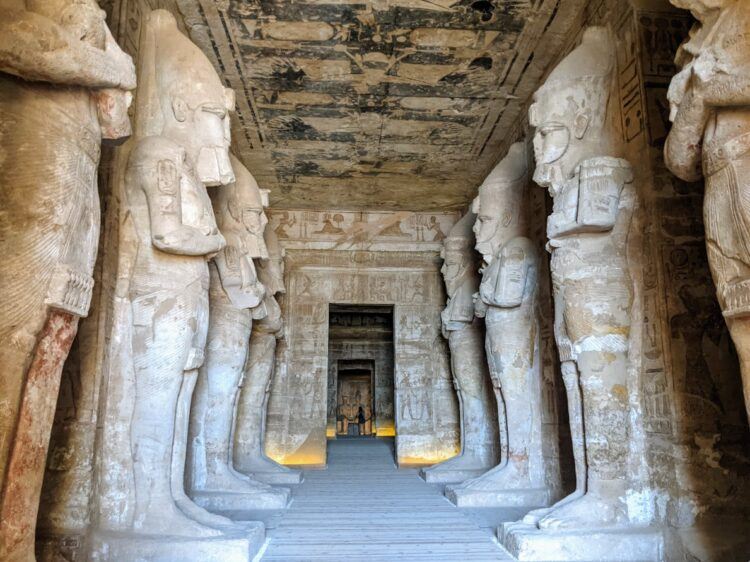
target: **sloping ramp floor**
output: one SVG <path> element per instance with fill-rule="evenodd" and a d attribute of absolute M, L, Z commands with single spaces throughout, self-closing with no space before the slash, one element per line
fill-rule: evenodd
<path fill-rule="evenodd" d="M 275 529 L 269 530 L 269 540 L 262 562 L 299 562 L 303 561 L 350 562 L 450 561 L 454 562 L 512 560 L 510 556 L 495 543 L 490 535 L 442 496 L 438 488 L 427 484 L 419 478 L 416 470 L 395 468 L 391 439 L 339 439 L 328 442 L 328 469 L 305 472 L 305 481 L 295 490 L 293 503 L 283 515 Z"/>

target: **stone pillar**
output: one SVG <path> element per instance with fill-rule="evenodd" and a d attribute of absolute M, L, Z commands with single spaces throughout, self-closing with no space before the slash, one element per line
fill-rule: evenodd
<path fill-rule="evenodd" d="M 578 382 L 565 381 L 573 409 L 572 423 L 577 423 L 577 390 L 581 392 L 583 431 L 583 452 L 586 463 L 578 463 L 578 470 L 586 470 L 578 491 L 549 509 L 530 514 L 525 523 L 505 525 L 503 541 L 507 549 L 521 560 L 629 560 L 660 559 L 661 539 L 657 532 L 630 527 L 628 467 L 630 433 L 628 379 L 631 314 L 633 289 L 627 253 L 627 241 L 635 199 L 632 170 L 628 162 L 617 157 L 620 134 L 609 108 L 614 84 L 614 45 L 608 29 L 593 27 L 586 30 L 581 44 L 556 67 L 542 87 L 535 94 L 529 121 L 535 129 L 534 146 L 537 165 L 533 179 L 541 186 L 548 188 L 554 203 L 547 225 L 556 310 L 557 338 L 564 363 L 575 363 L 576 369 L 566 367 L 568 380 L 577 375 Z M 582 444 L 575 439 L 578 429 L 573 429 L 574 447 Z"/>
<path fill-rule="evenodd" d="M 110 341 L 107 397 L 97 454 L 98 488 L 95 532 L 90 542 L 92 559 L 119 561 L 167 558 L 185 560 L 225 560 L 248 561 L 263 541 L 263 527 L 260 523 L 240 525 L 203 510 L 186 496 L 183 481 L 190 404 L 198 370 L 203 363 L 208 323 L 209 260 L 227 245 L 218 229 L 206 186 L 227 185 L 235 180 L 229 157 L 229 112 L 234 106 L 233 92 L 226 90 L 204 54 L 179 32 L 173 15 L 158 9 L 146 15 L 140 52 L 135 137 L 129 146 L 117 187 L 121 201 L 118 276 Z"/>
<path fill-rule="evenodd" d="M 0 246 L 4 262 L 0 276 L 0 296 L 3 312 L 0 321 L 0 363 L 3 367 L 0 390 L 3 402 L 0 417 L 0 560 L 33 560 L 36 522 L 48 445 L 63 364 L 76 333 L 79 317 L 86 316 L 90 304 L 99 227 L 99 205 L 96 180 L 102 139 L 119 139 L 131 134 L 127 113 L 131 91 L 135 86 L 135 72 L 131 59 L 119 49 L 105 23 L 103 14 L 94 1 L 51 0 L 26 9 L 25 3 L 5 2 L 0 27 L 0 169 L 0 197 L 3 217 L 0 221 Z"/>
<path fill-rule="evenodd" d="M 746 408 L 750 420 L 750 229 L 750 213 L 744 194 L 748 186 L 747 172 L 750 161 L 750 114 L 747 109 L 750 104 L 748 63 L 750 52 L 746 34 L 750 19 L 750 6 L 739 0 L 710 3 L 693 0 L 671 0 L 676 7 L 690 9 L 698 21 L 690 38 L 678 51 L 677 64 L 682 67 L 671 83 L 668 95 L 673 125 L 665 146 L 665 160 L 670 170 L 684 181 L 695 181 L 705 177 L 704 220 L 709 263 L 717 292 L 717 297 L 740 359 Z"/>
<path fill-rule="evenodd" d="M 234 448 L 234 461 L 237 468 L 258 480 L 270 484 L 297 484 L 302 482 L 302 472 L 285 467 L 269 458 L 264 451 L 264 441 L 268 401 L 275 368 L 275 356 L 277 340 L 283 338 L 284 327 L 281 310 L 274 295 L 285 292 L 284 281 L 284 256 L 276 235 L 272 229 L 268 228 L 263 232 L 268 252 L 267 258 L 258 260 L 259 278 L 265 288 L 263 305 L 265 316 L 254 323 L 246 365 L 238 402 L 236 430 Z"/>
<path fill-rule="evenodd" d="M 475 227 L 477 248 L 486 260 L 475 312 L 486 319 L 486 353 L 498 407 L 500 438 L 502 452 L 500 464 L 483 475 L 446 489 L 446 496 L 459 506 L 510 507 L 532 508 L 547 505 L 555 489 L 554 483 L 546 481 L 542 443 L 542 376 L 539 352 L 539 326 L 537 296 L 538 257 L 532 243 L 523 236 L 526 230 L 524 195 L 527 182 L 527 157 L 525 143 L 515 143 L 508 154 L 484 182 L 474 206 L 478 216 Z"/>
<path fill-rule="evenodd" d="M 263 305 L 265 290 L 257 275 L 253 259 L 269 258 L 263 238 L 263 232 L 268 222 L 263 209 L 267 204 L 267 193 L 260 190 L 254 178 L 239 160 L 232 156 L 232 167 L 236 175 L 236 181 L 218 189 L 212 200 L 219 229 L 228 244 L 209 264 L 210 276 L 209 304 L 210 310 L 205 362 L 200 369 L 193 407 L 191 411 L 189 469 L 190 495 L 197 504 L 212 511 L 267 509 L 280 509 L 286 507 L 290 493 L 288 489 L 275 489 L 236 471 L 233 466 L 232 442 L 238 394 L 249 347 L 253 320 L 265 317 L 267 311 Z"/>
<path fill-rule="evenodd" d="M 461 449 L 459 455 L 447 461 L 422 470 L 421 475 L 427 482 L 434 483 L 460 482 L 482 474 L 498 463 L 499 455 L 499 446 L 496 405 L 493 399 L 486 355 L 484 349 L 484 332 L 481 321 L 475 316 L 473 298 L 479 289 L 478 254 L 474 250 L 474 237 L 472 230 L 476 217 L 475 213 L 469 212 L 455 225 L 443 242 L 442 256 L 444 260 L 442 271 L 448 295 L 447 305 L 442 314 L 443 335 L 449 342 L 453 380 L 459 403 L 461 433 L 460 437 Z"/>

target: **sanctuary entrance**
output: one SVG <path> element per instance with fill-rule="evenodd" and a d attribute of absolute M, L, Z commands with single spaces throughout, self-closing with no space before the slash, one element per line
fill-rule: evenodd
<path fill-rule="evenodd" d="M 372 435 L 375 408 L 373 388 L 374 384 L 374 370 L 372 361 L 364 361 L 370 364 L 370 368 L 357 368 L 347 364 L 360 362 L 355 360 L 338 360 L 338 372 L 336 418 L 336 436 L 368 436 Z"/>
<path fill-rule="evenodd" d="M 394 399 L 393 306 L 384 305 L 347 305 L 331 304 L 329 310 L 329 344 L 328 411 L 327 436 L 331 438 L 344 437 L 395 436 Z"/>

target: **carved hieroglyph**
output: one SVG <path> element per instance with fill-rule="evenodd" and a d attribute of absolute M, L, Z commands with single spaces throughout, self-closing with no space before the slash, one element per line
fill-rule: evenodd
<path fill-rule="evenodd" d="M 302 480 L 302 473 L 279 464 L 266 456 L 264 446 L 267 407 L 275 365 L 276 340 L 283 338 L 283 320 L 280 308 L 274 296 L 285 292 L 284 281 L 284 255 L 273 229 L 267 228 L 264 235 L 268 254 L 267 258 L 256 261 L 260 280 L 265 288 L 263 305 L 265 316 L 254 322 L 246 365 L 238 403 L 234 451 L 234 462 L 238 469 L 263 482 L 271 484 L 299 484 Z"/>
<path fill-rule="evenodd" d="M 694 181 L 705 176 L 704 219 L 708 256 L 718 299 L 740 359 L 746 405 L 750 416 L 750 215 L 746 194 L 750 184 L 748 173 L 750 166 L 750 73 L 748 65 L 750 54 L 747 32 L 750 21 L 750 4 L 741 0 L 671 0 L 675 6 L 689 9 L 698 21 L 689 40 L 679 49 L 676 61 L 682 69 L 673 79 L 669 89 L 670 115 L 673 125 L 665 147 L 665 159 L 670 170 L 683 180 Z"/>
<path fill-rule="evenodd" d="M 131 405 L 111 427 L 105 427 L 100 461 L 102 508 L 98 516 L 101 531 L 92 543 L 92 558 L 106 560 L 162 559 L 167 555 L 182 560 L 244 560 L 252 556 L 247 536 L 262 537 L 262 525 L 247 530 L 200 508 L 186 496 L 183 483 L 190 403 L 198 371 L 203 362 L 208 320 L 209 259 L 225 247 L 225 241 L 217 227 L 206 185 L 223 185 L 235 181 L 229 158 L 229 111 L 234 107 L 232 92 L 225 90 L 206 57 L 178 30 L 173 15 L 159 9 L 146 15 L 141 45 L 136 116 L 136 136 L 130 150 L 123 180 L 119 270 L 111 353 L 118 366 L 110 373 L 109 392 L 122 397 L 120 403 L 107 406 L 113 410 Z M 123 472 L 132 466 L 132 474 Z"/>
<path fill-rule="evenodd" d="M 127 111 L 136 76 L 131 59 L 117 46 L 104 21 L 104 14 L 93 0 L 53 0 L 35 3 L 4 0 L 0 2 L 0 173 L 0 246 L 4 262 L 0 276 L 1 315 L 0 320 L 0 363 L 3 369 L 0 385 L 0 521 L 0 560 L 33 560 L 35 526 L 49 437 L 63 364 L 75 334 L 79 317 L 87 315 L 93 284 L 92 276 L 99 231 L 99 205 L 96 181 L 101 139 L 118 139 L 131 134 Z"/>
<path fill-rule="evenodd" d="M 539 327 L 537 293 L 538 255 L 533 243 L 523 236 L 526 229 L 523 201 L 523 195 L 527 182 L 527 155 L 524 143 L 516 143 L 480 188 L 479 199 L 475 206 L 478 216 L 475 228 L 477 250 L 483 254 L 486 263 L 476 306 L 477 314 L 485 317 L 487 361 L 498 405 L 502 451 L 500 464 L 484 475 L 447 489 L 446 495 L 458 505 L 487 506 L 522 506 L 537 507 L 549 503 L 550 491 L 546 483 L 542 447 L 542 377 L 539 353 Z"/>
<path fill-rule="evenodd" d="M 543 530 L 600 528 L 628 523 L 626 503 L 629 425 L 628 414 L 628 358 L 632 288 L 625 246 L 635 198 L 632 169 L 627 161 L 615 157 L 619 135 L 608 110 L 613 77 L 614 58 L 613 43 L 606 28 L 588 28 L 581 45 L 559 64 L 536 95 L 530 111 L 530 123 L 536 128 L 534 142 L 537 165 L 534 178 L 539 185 L 548 189 L 555 203 L 547 224 L 556 313 L 556 336 L 566 378 L 578 471 L 586 470 L 585 479 L 579 476 L 578 490 L 548 510 L 526 518 Z M 578 386 L 582 392 L 583 448 L 580 442 Z M 577 369 L 579 381 L 572 383 Z"/>
<path fill-rule="evenodd" d="M 237 180 L 214 191 L 212 201 L 218 227 L 228 244 L 209 264 L 210 279 L 208 335 L 204 363 L 201 368 L 191 411 L 190 432 L 189 477 L 191 496 L 199 505 L 213 511 L 245 509 L 282 508 L 288 503 L 289 490 L 275 489 L 236 471 L 233 466 L 231 441 L 233 436 L 238 393 L 248 352 L 253 321 L 266 315 L 264 303 L 265 290 L 258 277 L 253 260 L 269 257 L 262 234 L 268 222 L 263 209 L 267 204 L 267 193 L 260 190 L 254 178 L 239 160 L 232 156 L 232 166 Z"/>
<path fill-rule="evenodd" d="M 474 235 L 472 231 L 477 216 L 470 211 L 454 226 L 444 241 L 442 272 L 448 295 L 448 302 L 442 313 L 442 325 L 443 335 L 449 342 L 453 380 L 459 402 L 461 430 L 461 452 L 457 457 L 422 470 L 422 477 L 429 482 L 459 482 L 481 474 L 498 463 L 499 447 L 496 407 L 492 394 L 487 361 L 484 349 L 484 338 L 481 322 L 474 313 L 473 297 L 479 291 L 478 255 L 474 249 Z"/>

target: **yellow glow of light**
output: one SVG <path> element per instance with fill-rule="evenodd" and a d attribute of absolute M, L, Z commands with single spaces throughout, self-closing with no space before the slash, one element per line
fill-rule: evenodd
<path fill-rule="evenodd" d="M 280 453 L 279 451 L 274 451 L 267 448 L 266 451 L 267 456 L 279 463 L 287 466 L 300 467 L 324 467 L 326 464 L 325 454 L 321 455 L 312 453 L 302 453 L 298 452 L 289 454 Z"/>
<path fill-rule="evenodd" d="M 418 467 L 434 465 L 454 457 L 460 453 L 460 446 L 443 449 L 441 450 L 429 455 L 419 456 L 403 456 L 399 457 L 398 462 L 399 466 L 404 467 Z"/>
<path fill-rule="evenodd" d="M 330 427 L 330 426 L 326 428 L 326 437 L 329 438 L 335 438 L 337 434 L 336 432 L 336 428 L 334 427 Z"/>
<path fill-rule="evenodd" d="M 378 425 L 376 428 L 376 435 L 379 437 L 394 437 L 396 434 L 395 426 L 391 424 L 385 424 L 383 425 Z"/>

